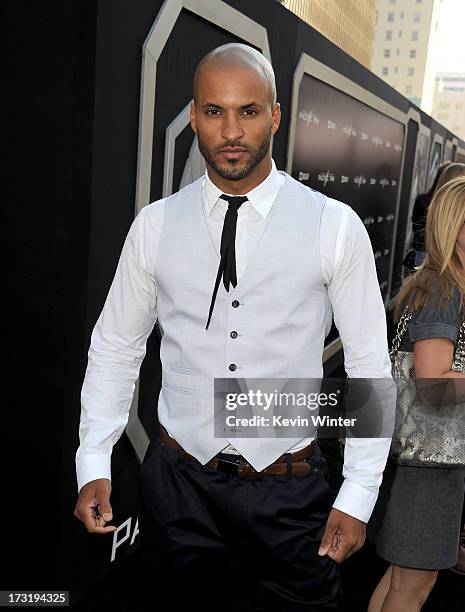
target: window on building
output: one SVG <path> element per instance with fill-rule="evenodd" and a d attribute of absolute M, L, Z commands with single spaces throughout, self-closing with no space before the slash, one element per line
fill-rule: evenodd
<path fill-rule="evenodd" d="M 394 68 L 394 73 L 397 74 L 398 72 L 398 68 L 396 65 Z"/>
<path fill-rule="evenodd" d="M 423 0 L 416 0 L 416 4 L 422 4 L 423 2 Z"/>
<path fill-rule="evenodd" d="M 416 49 L 410 49 L 409 56 L 411 58 L 416 58 Z"/>
<path fill-rule="evenodd" d="M 388 12 L 387 19 L 388 22 L 393 22 L 394 20 L 394 12 Z"/>
<path fill-rule="evenodd" d="M 411 40 L 414 41 L 418 41 L 419 39 L 419 32 L 417 31 L 412 31 L 411 36 Z"/>
<path fill-rule="evenodd" d="M 388 74 L 388 67 L 382 67 L 382 74 L 383 76 L 387 76 Z"/>
<path fill-rule="evenodd" d="M 402 36 L 402 30 L 399 30 L 398 33 L 398 38 L 401 38 Z"/>
<path fill-rule="evenodd" d="M 398 47 L 396 50 L 396 55 L 399 56 L 400 54 L 400 50 Z"/>
<path fill-rule="evenodd" d="M 403 19 L 404 17 L 404 12 L 400 12 L 400 19 Z"/>
<path fill-rule="evenodd" d="M 390 49 L 384 49 L 384 56 L 385 58 L 389 58 L 390 56 Z"/>
<path fill-rule="evenodd" d="M 389 4 L 395 4 L 396 0 L 389 0 Z"/>
<path fill-rule="evenodd" d="M 421 19 L 421 12 L 414 12 L 413 21 L 415 23 L 420 23 Z"/>
<path fill-rule="evenodd" d="M 392 40 L 392 31 L 388 30 L 386 32 L 385 40 L 389 41 Z"/>
<path fill-rule="evenodd" d="M 414 73 L 415 71 L 413 67 L 408 67 L 408 76 L 414 76 Z"/>
<path fill-rule="evenodd" d="M 406 95 L 411 95 L 412 93 L 412 85 L 407 85 L 405 91 Z"/>

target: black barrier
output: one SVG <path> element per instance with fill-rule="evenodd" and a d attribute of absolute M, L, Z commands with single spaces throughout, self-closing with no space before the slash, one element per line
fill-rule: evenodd
<path fill-rule="evenodd" d="M 17 453 L 25 449 L 28 507 L 53 508 L 55 518 L 28 524 L 18 563 L 11 562 L 13 588 L 43 588 L 44 584 L 70 590 L 71 605 L 136 549 L 138 541 L 136 484 L 139 466 L 148 439 L 154 435 L 160 376 L 158 329 L 149 339 L 131 419 L 135 436 L 123 435 L 114 448 L 112 459 L 114 534 L 106 537 L 90 536 L 72 514 L 77 494 L 73 459 L 78 443 L 79 399 L 90 335 L 111 283 L 123 241 L 138 205 L 161 198 L 168 183 L 172 192 L 195 174 L 193 135 L 182 114 L 191 99 L 192 74 L 198 61 L 211 49 L 225 42 L 242 41 L 268 53 L 274 66 L 282 115 L 281 127 L 273 140 L 273 156 L 279 169 L 286 169 L 292 102 L 292 78 L 303 53 L 393 107 L 406 118 L 402 129 L 386 115 L 374 115 L 368 106 L 356 105 L 357 121 L 380 121 L 390 134 L 380 138 L 406 145 L 401 173 L 398 159 L 379 159 L 379 165 L 388 164 L 391 193 L 399 189 L 396 231 L 386 220 L 395 204 L 381 189 L 379 233 L 372 230 L 373 246 L 384 254 L 379 257 L 380 280 L 394 287 L 401 270 L 397 255 L 405 250 L 407 212 L 412 196 L 412 178 L 419 127 L 425 128 L 423 148 L 429 151 L 428 171 L 441 160 L 446 142 L 455 136 L 416 108 L 392 88 L 274 0 L 214 2 L 214 10 L 197 13 L 184 7 L 160 32 L 157 45 L 163 41 L 156 66 L 149 172 L 149 198 L 138 202 L 141 187 L 140 174 L 141 71 L 143 46 L 161 13 L 178 4 L 156 0 L 102 0 L 98 3 L 72 0 L 57 6 L 18 7 L 12 25 L 15 80 L 8 94 L 16 103 L 15 146 L 9 153 L 14 163 L 12 198 L 7 207 L 20 219 L 19 230 L 8 235 L 8 251 L 16 265 L 15 287 L 9 297 L 20 323 L 8 361 L 13 374 L 11 386 L 19 390 L 18 427 Z M 311 186 L 349 203 L 363 217 L 375 216 L 369 197 L 357 197 L 366 184 L 335 192 L 317 176 L 333 168 L 319 162 L 317 148 L 311 163 Z M 351 103 L 337 87 L 332 93 L 335 109 L 343 103 L 343 125 L 351 126 Z M 352 179 L 360 175 L 382 179 L 373 168 L 364 167 L 363 155 L 350 171 Z M 450 151 L 459 160 L 464 159 L 465 142 L 457 140 Z M 57 550 L 54 567 L 40 561 L 46 550 Z M 386 277 L 388 266 L 380 261 L 391 256 L 396 253 L 390 279 Z M 318 104 L 309 86 L 305 107 Z M 251 26 L 241 30 L 237 25 L 240 15 Z M 328 85 L 313 81 L 314 95 Z M 171 162 L 167 157 L 167 143 L 175 146 Z M 42 534 L 44 543 L 40 548 L 31 543 Z M 342 165 L 338 174 L 349 173 Z"/>
<path fill-rule="evenodd" d="M 404 144 L 404 128 L 400 122 L 372 108 L 365 103 L 305 73 L 299 86 L 292 169 L 292 176 L 303 183 L 336 199 L 349 204 L 360 216 L 366 227 L 372 243 L 380 287 L 383 298 L 387 298 L 394 241 L 394 232 Z"/>

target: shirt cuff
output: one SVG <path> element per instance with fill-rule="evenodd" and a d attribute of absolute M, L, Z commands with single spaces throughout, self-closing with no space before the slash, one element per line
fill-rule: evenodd
<path fill-rule="evenodd" d="M 378 495 L 378 493 L 349 480 L 345 479 L 341 486 L 333 506 L 335 508 L 366 523 L 368 522 L 373 511 Z"/>
<path fill-rule="evenodd" d="M 103 454 L 87 454 L 80 456 L 76 455 L 76 470 L 78 489 L 78 494 L 83 486 L 94 479 L 106 478 L 111 481 L 111 455 Z"/>

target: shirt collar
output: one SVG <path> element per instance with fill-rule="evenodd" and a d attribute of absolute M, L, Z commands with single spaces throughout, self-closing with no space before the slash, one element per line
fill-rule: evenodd
<path fill-rule="evenodd" d="M 277 170 L 274 160 L 272 159 L 272 167 L 270 172 L 266 178 L 258 185 L 253 189 L 246 193 L 240 195 L 247 195 L 248 201 L 243 205 L 250 204 L 264 218 L 266 218 L 278 193 L 283 181 L 283 177 Z M 219 199 L 224 192 L 213 183 L 208 174 L 208 169 L 206 169 L 204 179 L 202 184 L 204 197 L 204 203 L 206 215 L 209 216 L 219 201 L 226 206 L 227 202 Z"/>

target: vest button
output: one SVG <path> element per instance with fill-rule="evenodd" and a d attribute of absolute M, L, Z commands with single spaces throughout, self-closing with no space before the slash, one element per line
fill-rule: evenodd
<path fill-rule="evenodd" d="M 235 371 L 237 368 L 236 364 L 230 364 L 229 366 L 229 370 L 231 371 Z"/>
<path fill-rule="evenodd" d="M 231 331 L 230 333 L 230 337 L 236 339 L 238 335 L 237 331 Z"/>
<path fill-rule="evenodd" d="M 236 308 L 239 306 L 239 302 L 238 300 L 234 300 L 232 303 L 232 305 L 235 309 Z"/>

